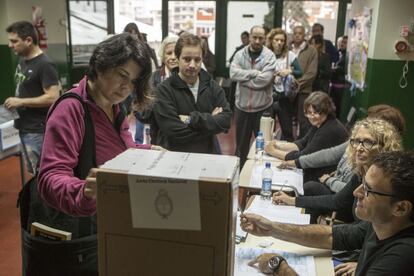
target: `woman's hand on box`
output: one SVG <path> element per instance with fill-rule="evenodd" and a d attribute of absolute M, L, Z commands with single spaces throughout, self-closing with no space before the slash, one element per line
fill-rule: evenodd
<path fill-rule="evenodd" d="M 88 176 L 87 176 L 84 188 L 84 196 L 89 199 L 96 199 L 97 189 L 97 185 L 96 176 L 98 169 L 96 168 L 92 168 L 89 172 Z"/>

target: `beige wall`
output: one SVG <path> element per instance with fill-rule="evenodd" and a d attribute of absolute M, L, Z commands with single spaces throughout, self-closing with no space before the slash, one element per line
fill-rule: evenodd
<path fill-rule="evenodd" d="M 2 0 L 1 2 L 0 0 L 0 44 L 6 44 L 8 43 L 7 34 L 5 31 L 5 27 L 6 29 L 8 25 L 7 8 L 7 2 L 6 0 Z"/>
<path fill-rule="evenodd" d="M 355 17 L 357 15 L 362 13 L 365 7 L 372 9 L 373 13 L 372 14 L 372 23 L 369 44 L 368 53 L 368 57 L 371 58 L 377 46 L 375 42 L 376 36 L 377 25 L 378 17 L 379 6 L 380 0 L 353 0 L 352 3 L 351 11 L 350 16 L 351 19 Z"/>
<path fill-rule="evenodd" d="M 66 20 L 66 0 L 39 0 L 35 1 L 21 0 L 0 0 L 0 26 L 1 30 L 0 39 L 1 44 L 7 44 L 7 35 L 4 30 L 11 22 L 22 20 L 32 21 L 32 6 L 38 6 L 42 7 L 43 13 L 46 23 L 46 30 L 48 37 L 48 43 L 55 44 L 66 43 L 66 28 L 65 24 Z"/>
<path fill-rule="evenodd" d="M 398 60 L 402 58 L 406 58 L 407 56 L 399 56 L 394 53 L 394 45 L 397 40 L 402 39 L 399 35 L 400 31 L 400 26 L 404 24 L 410 24 L 411 18 L 414 17 L 414 0 L 352 0 L 351 18 L 356 14 L 363 11 L 363 7 L 373 8 L 373 16 L 371 32 L 369 46 L 368 57 L 372 59 L 391 60 Z M 414 59 L 414 52 L 409 55 L 409 59 Z"/>
<path fill-rule="evenodd" d="M 400 34 L 401 25 L 409 25 L 412 19 L 414 20 L 414 0 L 395 0 L 391 1 L 387 0 L 381 0 L 379 7 L 379 16 L 380 20 L 377 23 L 377 28 L 378 32 L 375 40 L 376 46 L 372 57 L 376 59 L 393 60 L 397 60 L 404 57 L 403 56 L 399 57 L 394 53 L 394 45 L 397 40 L 401 39 Z M 414 51 L 409 56 L 410 60 L 414 60 Z"/>

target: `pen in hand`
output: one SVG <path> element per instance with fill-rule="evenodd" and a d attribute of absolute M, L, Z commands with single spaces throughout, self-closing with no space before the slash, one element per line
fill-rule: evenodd
<path fill-rule="evenodd" d="M 278 192 L 276 192 L 276 195 L 280 195 L 282 192 L 284 187 L 287 183 L 287 181 L 286 179 L 280 188 Z M 283 202 L 281 201 L 277 201 L 273 200 L 272 203 L 276 205 L 283 204 Z"/>

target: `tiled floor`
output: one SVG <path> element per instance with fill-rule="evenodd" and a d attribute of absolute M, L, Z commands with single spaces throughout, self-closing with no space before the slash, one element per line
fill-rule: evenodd
<path fill-rule="evenodd" d="M 21 246 L 20 239 L 20 225 L 18 209 L 16 207 L 17 196 L 21 188 L 20 168 L 19 157 L 11 157 L 4 160 L 0 161 L 0 275 L 5 275 L 16 276 L 21 275 L 21 261 L 20 250 Z"/>

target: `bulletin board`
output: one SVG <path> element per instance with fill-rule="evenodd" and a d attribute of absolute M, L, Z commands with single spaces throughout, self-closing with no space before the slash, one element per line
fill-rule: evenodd
<path fill-rule="evenodd" d="M 347 76 L 353 87 L 358 88 L 363 91 L 365 84 L 366 69 L 367 65 L 369 42 L 370 35 L 372 22 L 372 10 L 364 6 L 363 12 L 358 14 L 349 22 L 349 26 L 351 30 L 349 34 L 349 47 L 348 54 L 349 52 L 348 72 Z"/>

